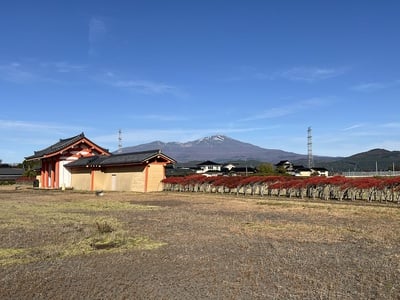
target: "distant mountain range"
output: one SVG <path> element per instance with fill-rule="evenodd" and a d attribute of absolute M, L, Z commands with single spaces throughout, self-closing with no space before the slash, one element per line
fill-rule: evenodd
<path fill-rule="evenodd" d="M 182 143 L 176 142 L 169 142 L 155 141 L 150 143 L 129 147 L 121 148 L 122 153 L 159 149 L 164 153 L 181 163 L 190 162 L 199 162 L 208 160 L 219 162 L 246 161 L 255 163 L 267 162 L 275 164 L 282 160 L 288 160 L 297 165 L 302 165 L 307 166 L 308 162 L 308 155 L 294 153 L 276 149 L 267 149 L 247 143 L 236 140 L 223 135 L 216 135 Z M 374 149 L 369 151 L 360 153 L 347 157 L 339 157 L 313 156 L 314 166 L 319 167 L 324 167 L 332 172 L 353 171 L 367 171 L 400 169 L 400 151 L 390 151 L 383 149 Z"/>
<path fill-rule="evenodd" d="M 324 167 L 330 170 L 337 171 L 377 171 L 375 170 L 384 171 L 393 170 L 400 171 L 400 151 L 390 151 L 383 149 L 373 149 L 368 151 L 360 153 L 347 157 L 337 160 L 329 162 L 324 162 Z"/>
<path fill-rule="evenodd" d="M 172 142 L 165 143 L 160 141 L 156 141 L 149 143 L 130 147 L 122 148 L 122 152 L 142 151 L 154 149 L 161 149 L 163 153 L 173 158 L 179 162 L 200 161 L 210 160 L 218 162 L 239 161 L 252 161 L 269 162 L 274 164 L 282 160 L 297 161 L 304 159 L 307 160 L 307 155 L 294 153 L 276 149 L 267 149 L 247 143 L 236 140 L 223 135 L 215 135 L 184 143 Z M 313 160 L 323 160 L 332 161 L 333 157 L 322 157 L 316 156 Z"/>

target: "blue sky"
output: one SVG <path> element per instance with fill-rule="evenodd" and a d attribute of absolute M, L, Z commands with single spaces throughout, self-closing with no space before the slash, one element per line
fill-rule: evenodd
<path fill-rule="evenodd" d="M 3 2 L 0 12 L 0 35 L 1 39 L 0 62 L 0 159 L 4 162 L 20 162 L 35 151 L 68 137 L 84 132 L 93 142 L 115 151 L 118 146 L 118 129 L 122 130 L 122 146 L 131 146 L 157 140 L 184 142 L 216 134 L 221 134 L 266 148 L 307 154 L 307 127 L 312 126 L 313 150 L 314 155 L 346 156 L 376 148 L 400 151 L 400 1 L 217 1 L 16 1 Z"/>

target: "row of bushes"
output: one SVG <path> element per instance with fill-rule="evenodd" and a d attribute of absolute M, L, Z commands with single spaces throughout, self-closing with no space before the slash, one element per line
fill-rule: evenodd
<path fill-rule="evenodd" d="M 237 176 L 233 177 L 225 176 L 221 176 L 207 177 L 203 175 L 192 175 L 184 177 L 169 177 L 163 180 L 165 191 L 177 191 L 219 193 L 233 193 L 237 195 L 246 194 L 265 196 L 309 198 L 315 199 L 332 200 L 355 200 L 378 201 L 390 201 L 400 203 L 400 177 L 379 177 L 357 178 L 347 178 L 342 176 L 326 177 L 313 177 L 303 178 L 283 176 Z"/>

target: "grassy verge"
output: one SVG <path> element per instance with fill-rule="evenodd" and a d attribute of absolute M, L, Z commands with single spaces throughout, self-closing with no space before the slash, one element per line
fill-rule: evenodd
<path fill-rule="evenodd" d="M 65 200 L 47 199 L 42 201 L 26 199 L 2 201 L 0 208 L 0 232 L 5 238 L 0 241 L 0 266 L 33 262 L 41 260 L 56 259 L 79 255 L 87 255 L 127 251 L 133 249 L 151 250 L 160 247 L 165 243 L 152 240 L 146 236 L 128 231 L 125 223 L 113 216 L 120 211 L 128 212 L 143 211 L 158 209 L 156 206 L 136 205 L 126 201 L 109 201 L 97 198 L 88 199 L 86 198 L 79 200 Z M 34 236 L 36 242 L 29 241 Z"/>

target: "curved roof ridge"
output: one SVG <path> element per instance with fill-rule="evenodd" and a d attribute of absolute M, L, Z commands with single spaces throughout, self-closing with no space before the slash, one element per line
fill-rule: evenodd
<path fill-rule="evenodd" d="M 46 148 L 36 151 L 34 151 L 34 155 L 29 156 L 24 158 L 27 159 L 36 159 L 59 151 L 70 146 L 79 141 L 83 139 L 85 139 L 90 143 L 101 149 L 105 152 L 108 152 L 108 150 L 104 148 L 97 145 L 85 137 L 84 133 L 83 132 L 75 136 L 69 138 L 61 139 L 56 143 Z"/>

